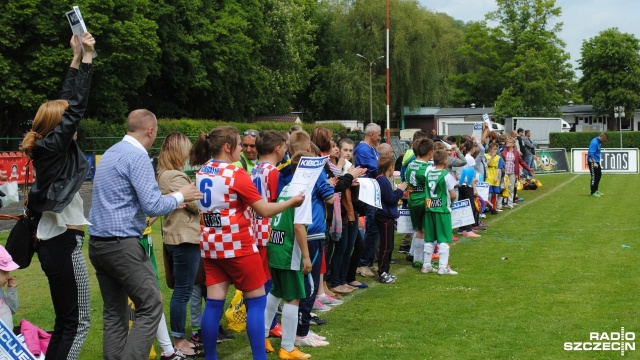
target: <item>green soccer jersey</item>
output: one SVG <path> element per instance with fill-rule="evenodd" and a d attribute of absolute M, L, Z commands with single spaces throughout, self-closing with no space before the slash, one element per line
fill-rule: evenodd
<path fill-rule="evenodd" d="M 426 174 L 427 188 L 427 199 L 431 200 L 430 206 L 426 207 L 426 211 L 442 213 L 450 213 L 449 200 L 449 185 L 447 184 L 446 177 L 449 173 L 444 169 L 435 169 L 433 168 L 428 170 Z"/>
<path fill-rule="evenodd" d="M 405 178 L 408 184 L 409 200 L 409 207 L 418 206 L 424 206 L 425 198 L 426 172 L 432 165 L 427 162 L 416 159 L 408 164 L 405 174 Z"/>
<path fill-rule="evenodd" d="M 304 202 L 300 207 L 286 209 L 285 211 L 271 218 L 271 230 L 267 247 L 267 255 L 269 266 L 273 268 L 289 270 L 302 270 L 303 266 L 301 250 L 296 240 L 294 230 L 294 224 L 301 224 L 308 225 L 312 223 L 311 195 L 307 195 Z M 283 202 L 288 200 L 293 196 L 288 194 L 289 185 L 286 185 L 278 198 L 277 202 Z"/>

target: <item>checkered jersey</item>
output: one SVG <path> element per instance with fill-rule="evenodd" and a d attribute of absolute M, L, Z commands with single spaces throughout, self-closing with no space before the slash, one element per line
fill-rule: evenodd
<path fill-rule="evenodd" d="M 253 238 L 253 231 L 251 225 L 251 214 L 248 205 L 260 200 L 261 196 L 253 185 L 250 177 L 245 170 L 232 164 L 215 160 L 210 160 L 196 173 L 196 185 L 203 194 L 203 198 L 199 202 L 201 233 L 200 245 L 202 257 L 215 259 L 239 257 L 258 252 Z"/>
<path fill-rule="evenodd" d="M 252 180 L 257 190 L 265 201 L 270 203 L 277 202 L 278 187 L 279 173 L 276 167 L 269 163 L 265 162 L 260 162 L 253 167 L 251 174 Z M 271 218 L 261 216 L 254 211 L 253 211 L 253 221 L 252 219 L 254 237 L 258 246 L 266 246 L 269 239 L 270 229 L 270 222 Z"/>

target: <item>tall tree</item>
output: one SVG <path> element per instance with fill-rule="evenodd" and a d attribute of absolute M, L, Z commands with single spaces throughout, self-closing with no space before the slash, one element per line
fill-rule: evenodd
<path fill-rule="evenodd" d="M 632 109 L 640 107 L 640 42 L 633 34 L 621 33 L 616 27 L 602 31 L 596 36 L 583 42 L 581 50 L 581 58 L 579 62 L 583 75 L 579 82 L 582 97 L 593 105 L 593 109 L 598 115 L 607 114 L 612 116 L 614 106 L 624 106 L 632 114 Z"/>
<path fill-rule="evenodd" d="M 478 73 L 472 72 L 455 76 L 456 83 L 461 85 L 462 91 L 456 94 L 458 99 L 468 102 L 476 98 L 488 102 L 495 101 L 494 114 L 504 117 L 511 116 L 558 116 L 567 96 L 565 91 L 574 83 L 574 74 L 569 63 L 569 56 L 564 49 L 565 44 L 555 35 L 561 30 L 562 22 L 553 22 L 561 13 L 561 9 L 555 6 L 555 0 L 496 0 L 498 7 L 497 11 L 487 14 L 487 21 L 498 24 L 492 28 L 483 22 L 469 26 L 466 45 L 459 50 L 465 57 L 465 62 L 469 69 L 479 69 Z"/>

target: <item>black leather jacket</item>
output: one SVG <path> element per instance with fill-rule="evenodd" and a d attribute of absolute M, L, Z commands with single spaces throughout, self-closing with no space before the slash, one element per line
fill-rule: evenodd
<path fill-rule="evenodd" d="M 69 68 L 61 94 L 61 99 L 68 100 L 69 106 L 62 116 L 62 120 L 55 129 L 36 142 L 36 147 L 32 153 L 36 179 L 31 188 L 29 195 L 28 207 L 36 212 L 53 211 L 59 213 L 70 203 L 74 195 L 80 188 L 91 167 L 73 137 L 77 130 L 87 106 L 91 77 L 93 68 L 91 64 L 82 63 L 78 69 Z"/>

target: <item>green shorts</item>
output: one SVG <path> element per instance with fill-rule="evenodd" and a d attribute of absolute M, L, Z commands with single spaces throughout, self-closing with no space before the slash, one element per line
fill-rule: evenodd
<path fill-rule="evenodd" d="M 442 213 L 426 211 L 424 221 L 424 238 L 425 242 L 431 242 L 436 241 L 439 243 L 452 243 L 452 222 L 450 213 Z"/>
<path fill-rule="evenodd" d="M 425 204 L 423 201 L 421 205 L 419 205 L 409 206 L 410 218 L 411 218 L 412 226 L 414 230 L 422 230 L 424 225 Z"/>
<path fill-rule="evenodd" d="M 272 280 L 272 287 L 270 293 L 274 295 L 275 297 L 280 298 L 286 301 L 290 301 L 298 299 L 305 299 L 306 296 L 302 271 L 287 270 L 270 267 L 270 269 Z"/>

